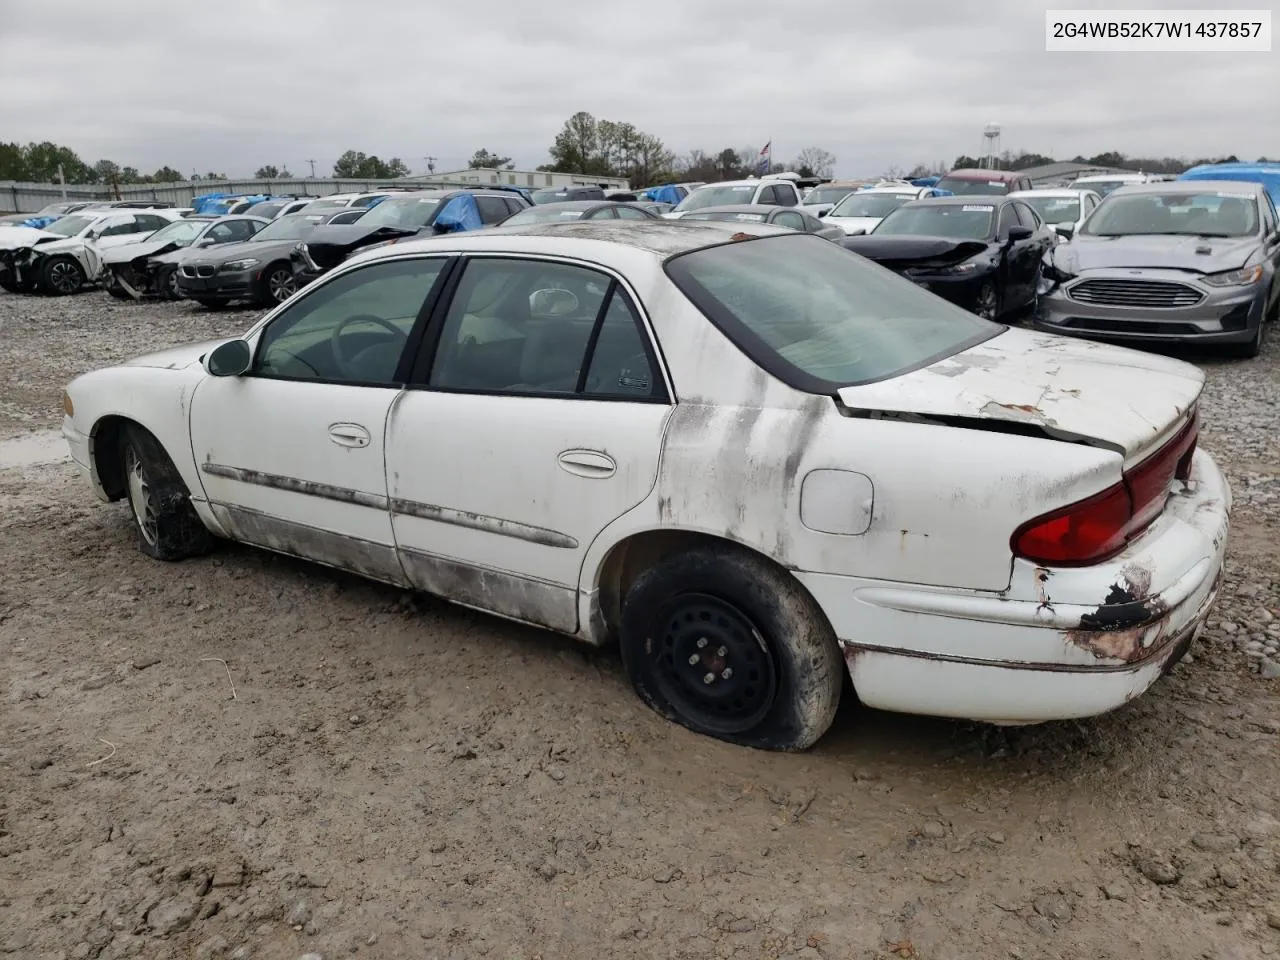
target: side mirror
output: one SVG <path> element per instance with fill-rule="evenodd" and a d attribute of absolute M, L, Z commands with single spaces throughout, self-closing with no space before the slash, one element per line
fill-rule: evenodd
<path fill-rule="evenodd" d="M 215 245 L 216 241 L 213 237 L 205 237 L 198 241 L 196 245 L 197 248 L 206 248 Z"/>
<path fill-rule="evenodd" d="M 242 339 L 228 341 L 220 345 L 207 355 L 205 365 L 207 371 L 211 376 L 224 377 L 240 376 L 248 370 L 252 360 L 252 351 L 248 342 Z"/>
<path fill-rule="evenodd" d="M 855 228 L 848 231 L 846 236 L 861 236 L 866 234 L 866 230 L 863 228 Z"/>
<path fill-rule="evenodd" d="M 825 218 L 829 214 L 830 210 L 824 210 L 818 212 L 817 216 L 821 218 Z"/>
<path fill-rule="evenodd" d="M 1075 224 L 1059 224 L 1054 227 L 1056 233 L 1065 239 L 1069 239 L 1073 238 L 1075 228 Z"/>
<path fill-rule="evenodd" d="M 1020 225 L 1010 226 L 1008 233 L 1008 241 L 1011 243 L 1022 241 L 1031 238 L 1034 234 L 1034 229 Z"/>

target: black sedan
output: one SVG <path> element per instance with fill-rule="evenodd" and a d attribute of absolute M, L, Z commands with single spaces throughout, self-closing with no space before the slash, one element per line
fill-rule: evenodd
<path fill-rule="evenodd" d="M 523 210 L 501 221 L 500 226 L 514 226 L 537 223 L 568 222 L 591 219 L 623 219 L 646 220 L 658 219 L 655 215 L 637 204 L 628 202 L 589 200 L 580 200 L 540 204 Z"/>
<path fill-rule="evenodd" d="M 1019 200 L 995 196 L 927 198 L 907 203 L 890 212 L 869 234 L 844 238 L 843 246 L 906 277 L 934 293 L 985 318 L 992 319 L 1036 306 L 1043 254 L 1056 244 L 1056 235 L 1029 205 Z"/>
<path fill-rule="evenodd" d="M 812 234 L 834 242 L 842 242 L 847 236 L 841 227 L 825 223 L 818 218 L 795 208 L 761 204 L 738 204 L 706 207 L 683 214 L 681 219 L 691 220 L 754 223 L 764 223 Z"/>

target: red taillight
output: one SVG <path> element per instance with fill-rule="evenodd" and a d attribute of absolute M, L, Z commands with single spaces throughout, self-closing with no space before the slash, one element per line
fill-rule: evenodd
<path fill-rule="evenodd" d="M 1164 509 L 1170 484 L 1174 479 L 1187 480 L 1198 437 L 1199 418 L 1197 413 L 1182 431 L 1149 458 L 1125 473 L 1123 481 L 1092 497 L 1029 521 L 1013 533 L 1011 544 L 1014 554 L 1037 563 L 1062 566 L 1077 566 L 1099 562 L 1121 551 L 1129 541 L 1153 522 Z"/>

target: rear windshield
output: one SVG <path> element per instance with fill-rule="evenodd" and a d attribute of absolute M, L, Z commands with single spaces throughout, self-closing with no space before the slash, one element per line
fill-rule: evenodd
<path fill-rule="evenodd" d="M 1005 327 L 981 319 L 829 241 L 812 235 L 795 234 L 728 243 L 676 256 L 666 263 L 667 273 L 679 289 L 756 363 L 793 387 L 815 393 L 832 393 L 839 387 L 887 379 L 957 353 L 1000 332 Z"/>
<path fill-rule="evenodd" d="M 936 189 L 948 190 L 956 195 L 1003 195 L 1009 192 L 1009 184 L 1002 181 L 944 177 L 935 185 Z"/>

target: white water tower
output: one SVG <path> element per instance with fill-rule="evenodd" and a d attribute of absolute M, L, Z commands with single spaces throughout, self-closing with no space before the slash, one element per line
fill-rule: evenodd
<path fill-rule="evenodd" d="M 997 122 L 989 122 L 983 130 L 984 147 L 981 165 L 986 168 L 995 169 L 998 165 L 998 158 L 1000 150 L 1000 144 L 1001 128 Z"/>

